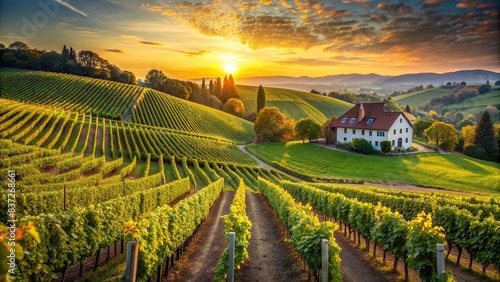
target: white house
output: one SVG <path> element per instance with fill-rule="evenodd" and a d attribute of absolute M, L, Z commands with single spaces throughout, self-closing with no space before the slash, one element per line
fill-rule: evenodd
<path fill-rule="evenodd" d="M 404 149 L 411 148 L 412 144 L 413 129 L 412 125 L 416 118 L 405 112 L 394 112 L 382 103 L 362 103 L 356 105 L 331 123 L 330 126 L 334 133 L 334 141 L 341 143 L 346 143 L 350 142 L 355 138 L 363 138 L 370 142 L 374 149 L 381 151 L 381 141 L 386 140 L 391 141 L 393 148 L 402 148 Z"/>

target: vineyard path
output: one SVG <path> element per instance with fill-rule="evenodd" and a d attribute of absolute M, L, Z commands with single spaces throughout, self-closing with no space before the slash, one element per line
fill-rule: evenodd
<path fill-rule="evenodd" d="M 140 87 L 140 89 L 137 94 L 133 102 L 130 107 L 125 114 L 122 119 L 122 121 L 130 121 L 130 116 L 138 100 L 140 99 L 144 92 L 146 88 L 144 87 Z"/>

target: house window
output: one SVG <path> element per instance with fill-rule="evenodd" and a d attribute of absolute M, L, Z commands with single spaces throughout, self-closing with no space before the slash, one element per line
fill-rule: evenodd
<path fill-rule="evenodd" d="M 405 138 L 405 142 L 408 143 L 408 138 Z"/>
<path fill-rule="evenodd" d="M 352 134 L 356 134 L 356 130 L 354 128 L 352 131 Z"/>
<path fill-rule="evenodd" d="M 378 142 L 379 143 L 380 142 L 376 141 L 375 142 L 375 146 L 379 146 Z"/>
<path fill-rule="evenodd" d="M 400 118 L 400 123 L 402 123 L 402 118 Z"/>
<path fill-rule="evenodd" d="M 408 133 L 408 128 L 406 128 L 406 133 Z"/>
<path fill-rule="evenodd" d="M 368 118 L 367 125 L 371 125 L 373 123 L 374 119 L 372 118 L 370 118 L 369 120 Z"/>
<path fill-rule="evenodd" d="M 369 141 L 370 144 L 372 144 L 372 141 Z"/>
<path fill-rule="evenodd" d="M 400 135 L 402 133 L 402 129 L 400 129 Z"/>
<path fill-rule="evenodd" d="M 341 122 L 341 123 L 345 123 L 347 120 L 347 118 L 343 118 Z"/>
<path fill-rule="evenodd" d="M 369 131 L 369 136 L 372 136 L 372 131 Z"/>
<path fill-rule="evenodd" d="M 347 138 L 346 137 L 343 138 L 344 140 L 345 143 L 347 140 Z"/>
<path fill-rule="evenodd" d="M 377 136 L 380 137 L 384 137 L 385 136 L 385 132 L 383 131 L 377 131 Z"/>
<path fill-rule="evenodd" d="M 353 124 L 355 122 L 356 118 L 354 117 L 350 119 L 350 123 Z"/>
<path fill-rule="evenodd" d="M 344 128 L 344 133 L 347 133 L 347 128 Z"/>
<path fill-rule="evenodd" d="M 396 129 L 394 129 L 394 134 L 396 134 Z"/>
<path fill-rule="evenodd" d="M 365 135 L 365 130 L 362 130 L 362 133 L 360 134 Z"/>
<path fill-rule="evenodd" d="M 392 146 L 395 146 L 395 140 L 392 140 Z"/>

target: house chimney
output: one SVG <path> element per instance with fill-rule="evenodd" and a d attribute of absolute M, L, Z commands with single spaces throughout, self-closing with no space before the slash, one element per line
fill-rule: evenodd
<path fill-rule="evenodd" d="M 364 118 L 365 114 L 365 109 L 364 111 L 363 103 L 361 103 L 359 109 L 358 121 L 360 121 Z"/>

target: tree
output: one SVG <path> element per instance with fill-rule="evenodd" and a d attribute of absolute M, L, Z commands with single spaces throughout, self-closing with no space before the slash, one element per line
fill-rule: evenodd
<path fill-rule="evenodd" d="M 254 130 L 257 136 L 257 142 L 270 141 L 278 141 L 293 139 L 294 124 L 292 120 L 287 120 L 287 116 L 285 114 L 281 113 L 279 109 L 275 107 L 264 107 L 258 114 L 256 120 L 254 124 Z"/>
<path fill-rule="evenodd" d="M 162 89 L 166 79 L 167 79 L 166 75 L 161 71 L 156 69 L 151 69 L 147 74 L 145 78 L 145 82 L 152 88 L 157 90 L 161 90 Z"/>
<path fill-rule="evenodd" d="M 231 98 L 224 104 L 223 109 L 226 112 L 239 117 L 242 117 L 245 109 L 244 103 L 239 99 L 235 98 Z"/>
<path fill-rule="evenodd" d="M 497 86 L 499 86 L 500 84 L 500 80 L 497 80 L 494 85 Z"/>
<path fill-rule="evenodd" d="M 66 46 L 65 44 L 61 53 L 61 54 L 65 59 L 69 59 L 69 51 Z"/>
<path fill-rule="evenodd" d="M 494 132 L 492 120 L 490 115 L 488 111 L 484 111 L 477 125 L 474 144 L 480 147 L 482 147 L 489 156 L 493 156 L 497 153 L 496 148 Z"/>
<path fill-rule="evenodd" d="M 447 86 L 451 86 L 453 84 L 451 82 L 447 82 L 446 84 Z"/>
<path fill-rule="evenodd" d="M 405 112 L 412 114 L 411 113 L 411 109 L 409 105 L 407 103 L 407 106 L 405 108 Z"/>
<path fill-rule="evenodd" d="M 201 87 L 202 89 L 206 89 L 205 80 L 203 77 Z"/>
<path fill-rule="evenodd" d="M 463 86 L 467 85 L 468 84 L 464 81 L 463 81 L 459 84 Z"/>
<path fill-rule="evenodd" d="M 464 146 L 472 144 L 474 144 L 475 137 L 476 131 L 476 126 L 468 125 L 461 128 L 461 135 L 463 136 L 464 140 Z"/>
<path fill-rule="evenodd" d="M 230 99 L 233 98 L 238 98 L 235 87 L 234 80 L 232 76 L 231 74 L 228 79 L 226 75 L 224 78 L 224 83 L 223 85 L 221 97 L 221 101 L 224 103 Z"/>
<path fill-rule="evenodd" d="M 388 154 L 392 149 L 392 146 L 391 141 L 387 140 L 383 140 L 382 142 L 381 140 L 381 149 L 384 154 Z"/>
<path fill-rule="evenodd" d="M 266 100 L 266 96 L 264 88 L 263 88 L 261 84 L 258 89 L 257 96 L 257 114 L 262 109 L 265 107 Z"/>
<path fill-rule="evenodd" d="M 434 122 L 430 127 L 424 130 L 424 134 L 428 140 L 434 142 L 438 146 L 442 144 L 449 150 L 453 150 L 457 142 L 458 144 L 458 137 L 455 129 L 453 125 L 442 122 Z"/>
<path fill-rule="evenodd" d="M 304 142 L 306 138 L 311 142 L 318 139 L 321 135 L 321 126 L 313 120 L 310 118 L 301 118 L 295 125 L 295 134 L 296 138 L 300 139 Z"/>
<path fill-rule="evenodd" d="M 420 136 L 423 134 L 424 130 L 430 127 L 435 120 L 418 119 L 413 125 L 414 131 L 415 136 Z"/>
<path fill-rule="evenodd" d="M 91 68 L 93 69 L 98 67 L 101 66 L 101 60 L 102 60 L 98 54 L 94 52 L 87 50 L 83 50 L 78 53 L 78 62 L 81 66 Z"/>
<path fill-rule="evenodd" d="M 322 132 L 324 139 L 325 137 L 325 142 L 327 145 L 332 144 L 337 140 L 334 140 L 334 132 L 330 126 L 330 123 L 334 121 L 336 118 L 334 115 L 330 120 L 326 120 L 322 127 Z"/>

